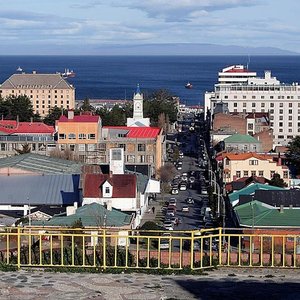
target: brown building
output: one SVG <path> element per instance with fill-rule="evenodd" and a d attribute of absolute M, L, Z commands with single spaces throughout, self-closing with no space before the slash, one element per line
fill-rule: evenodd
<path fill-rule="evenodd" d="M 66 109 L 73 109 L 75 106 L 75 88 L 64 79 L 61 74 L 38 74 L 35 71 L 31 74 L 24 73 L 20 74 L 14 74 L 7 79 L 1 86 L 0 91 L 0 96 L 4 98 L 8 96 L 15 96 L 26 95 L 32 102 L 34 112 L 44 116 L 48 114 L 50 108 L 55 107 L 60 107 Z"/>

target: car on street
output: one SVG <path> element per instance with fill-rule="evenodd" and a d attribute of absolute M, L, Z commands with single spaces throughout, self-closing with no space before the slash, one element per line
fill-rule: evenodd
<path fill-rule="evenodd" d="M 183 183 L 182 182 L 179 186 L 179 190 L 184 191 L 182 190 L 187 190 L 187 185 Z"/>
<path fill-rule="evenodd" d="M 189 212 L 189 206 L 185 205 L 183 205 L 182 208 L 182 212 Z"/>
<path fill-rule="evenodd" d="M 179 189 L 174 187 L 171 189 L 171 194 L 174 195 L 178 194 L 179 193 Z"/>
<path fill-rule="evenodd" d="M 192 197 L 187 197 L 185 200 L 186 203 L 189 204 L 194 204 L 194 198 Z"/>
<path fill-rule="evenodd" d="M 177 200 L 175 200 L 177 199 L 173 197 L 169 199 L 169 206 L 175 206 L 176 207 Z"/>
<path fill-rule="evenodd" d="M 173 230 L 174 228 L 174 226 L 172 222 L 170 221 L 165 221 L 163 224 L 163 226 L 165 230 Z"/>

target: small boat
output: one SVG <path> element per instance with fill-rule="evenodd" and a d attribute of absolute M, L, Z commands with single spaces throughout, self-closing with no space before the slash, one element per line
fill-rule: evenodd
<path fill-rule="evenodd" d="M 21 72 L 24 70 L 19 66 L 16 71 Z"/>
<path fill-rule="evenodd" d="M 185 86 L 185 88 L 190 89 L 193 87 L 191 83 L 189 81 Z"/>
<path fill-rule="evenodd" d="M 64 73 L 61 74 L 63 78 L 70 78 L 75 77 L 76 74 L 73 70 L 65 69 Z"/>

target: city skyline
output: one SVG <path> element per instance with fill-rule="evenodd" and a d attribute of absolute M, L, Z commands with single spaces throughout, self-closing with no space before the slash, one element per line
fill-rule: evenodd
<path fill-rule="evenodd" d="M 125 0 L 101 1 L 91 0 L 84 2 L 77 0 L 54 1 L 49 2 L 33 0 L 28 3 L 21 0 L 3 3 L 0 10 L 1 26 L 1 39 L 0 54 L 101 54 L 101 47 L 110 47 L 110 45 L 122 45 L 167 44 L 178 43 L 232 45 L 244 47 L 274 47 L 300 53 L 300 41 L 296 39 L 299 32 L 297 13 L 300 7 L 300 2 L 289 0 L 284 2 L 277 0 L 180 0 L 151 0 L 147 1 Z"/>

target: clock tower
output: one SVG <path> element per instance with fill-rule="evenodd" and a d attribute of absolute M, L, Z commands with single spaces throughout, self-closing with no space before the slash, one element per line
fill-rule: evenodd
<path fill-rule="evenodd" d="M 127 126 L 144 127 L 149 127 L 150 125 L 150 119 L 148 118 L 144 118 L 143 115 L 143 95 L 140 90 L 139 84 L 138 83 L 136 92 L 134 93 L 133 102 L 133 118 L 127 118 Z"/>

